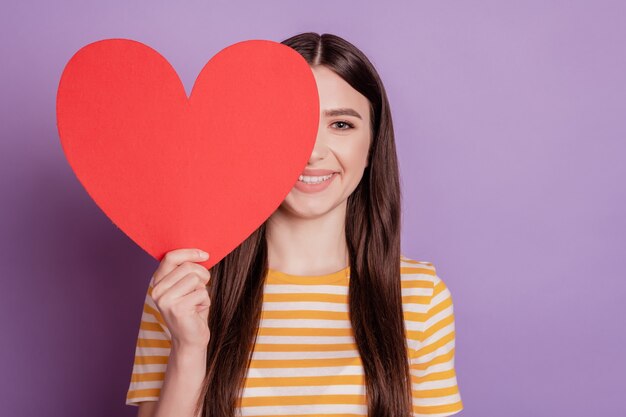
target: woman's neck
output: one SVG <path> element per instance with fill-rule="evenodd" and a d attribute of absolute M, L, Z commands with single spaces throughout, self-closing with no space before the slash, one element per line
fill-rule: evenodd
<path fill-rule="evenodd" d="M 348 266 L 348 254 L 345 233 L 345 224 L 346 202 L 321 216 L 308 218 L 300 217 L 280 208 L 271 216 L 266 225 L 266 236 L 268 247 L 268 258 L 269 268 L 293 275 L 322 275 L 338 271 Z"/>

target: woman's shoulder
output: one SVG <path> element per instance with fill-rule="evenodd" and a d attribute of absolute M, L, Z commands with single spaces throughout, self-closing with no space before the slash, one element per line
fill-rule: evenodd
<path fill-rule="evenodd" d="M 435 267 L 433 263 L 408 257 L 401 253 L 400 258 L 401 275 L 403 280 L 408 280 L 420 278 L 434 282 L 437 275 Z"/>
<path fill-rule="evenodd" d="M 432 262 L 414 259 L 401 254 L 400 256 L 401 276 L 401 284 L 403 289 L 414 288 L 423 288 L 431 290 L 433 294 L 443 293 L 443 295 L 449 294 L 449 290 L 446 284 L 441 278 L 437 272 L 435 267 Z"/>

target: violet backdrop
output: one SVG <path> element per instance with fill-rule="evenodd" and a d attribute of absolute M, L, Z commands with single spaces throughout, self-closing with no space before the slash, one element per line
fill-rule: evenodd
<path fill-rule="evenodd" d="M 64 158 L 56 128 L 55 107 L 56 89 L 65 64 L 81 46 L 105 38 L 130 38 L 147 44 L 167 58 L 181 77 L 188 93 L 204 63 L 223 47 L 245 39 L 280 40 L 303 31 L 330 32 L 344 37 L 368 54 L 385 83 L 392 108 L 403 183 L 403 254 L 433 263 L 453 294 L 456 320 L 456 370 L 466 417 L 591 416 L 626 416 L 625 302 L 626 180 L 626 3 L 619 1 L 347 1 L 337 2 L 275 1 L 135 1 L 82 2 L 65 0 L 4 2 L 0 8 L 2 40 L 0 175 L 2 202 L 0 209 L 2 286 L 0 290 L 1 325 L 0 416 L 134 416 L 137 409 L 124 405 L 145 289 L 157 263 L 114 226 L 87 195 Z"/>

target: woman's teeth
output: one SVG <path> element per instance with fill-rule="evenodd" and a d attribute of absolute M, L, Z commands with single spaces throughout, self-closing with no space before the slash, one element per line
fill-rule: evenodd
<path fill-rule="evenodd" d="M 298 179 L 298 180 L 308 184 L 315 184 L 320 183 L 327 180 L 331 178 L 333 174 L 329 174 L 331 175 L 321 176 L 306 176 L 300 175 Z"/>

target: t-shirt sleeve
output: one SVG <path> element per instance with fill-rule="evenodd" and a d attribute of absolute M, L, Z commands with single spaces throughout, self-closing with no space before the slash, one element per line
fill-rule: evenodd
<path fill-rule="evenodd" d="M 153 282 L 151 281 L 148 287 L 143 308 L 136 346 L 134 361 L 130 383 L 126 398 L 126 404 L 135 406 L 144 401 L 158 401 L 171 348 L 171 335 L 152 297 Z"/>
<path fill-rule="evenodd" d="M 455 369 L 455 329 L 453 307 L 451 294 L 444 282 L 435 272 L 433 278 L 433 293 L 429 298 L 424 318 L 423 330 L 420 334 L 420 341 L 419 348 L 412 356 L 410 360 L 410 371 L 412 376 L 413 416 L 418 417 L 424 416 L 433 417 L 449 416 L 457 413 L 463 409 L 463 405 L 458 387 Z"/>

